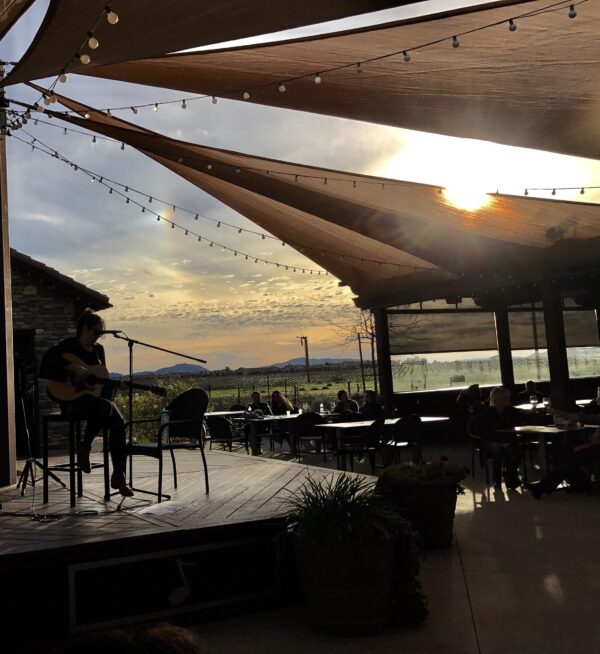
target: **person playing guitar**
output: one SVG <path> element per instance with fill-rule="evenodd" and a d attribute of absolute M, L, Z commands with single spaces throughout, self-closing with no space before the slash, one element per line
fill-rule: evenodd
<path fill-rule="evenodd" d="M 102 429 L 107 427 L 109 431 L 109 448 L 112 461 L 113 471 L 111 478 L 111 487 L 118 490 L 124 497 L 131 497 L 134 493 L 126 481 L 126 470 L 127 448 L 124 418 L 112 400 L 104 393 L 98 391 L 97 378 L 108 378 L 104 348 L 96 342 L 105 327 L 103 319 L 90 309 L 86 309 L 77 322 L 76 337 L 67 338 L 51 348 L 44 355 L 40 368 L 40 377 L 48 380 L 49 391 L 53 383 L 60 389 L 69 384 L 75 391 L 71 394 L 75 399 L 64 399 L 65 395 L 52 397 L 60 404 L 61 411 L 66 417 L 87 420 L 84 437 L 78 452 L 78 464 L 84 473 L 91 472 L 90 453 L 93 440 Z"/>

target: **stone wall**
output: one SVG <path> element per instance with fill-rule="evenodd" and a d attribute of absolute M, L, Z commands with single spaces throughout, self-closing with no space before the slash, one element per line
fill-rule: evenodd
<path fill-rule="evenodd" d="M 47 398 L 45 382 L 37 377 L 42 356 L 48 348 L 64 338 L 74 335 L 76 321 L 82 310 L 81 304 L 75 295 L 67 293 L 64 289 L 52 284 L 51 280 L 46 280 L 34 274 L 29 274 L 21 265 L 12 265 L 12 289 L 13 327 L 16 343 L 19 338 L 32 341 L 32 360 L 27 362 L 35 371 L 37 406 L 34 419 L 37 424 L 29 426 L 32 444 L 41 443 L 41 415 L 58 410 L 57 404 Z M 65 429 L 56 428 L 50 433 L 49 442 L 51 450 L 65 450 L 68 446 L 68 437 Z"/>

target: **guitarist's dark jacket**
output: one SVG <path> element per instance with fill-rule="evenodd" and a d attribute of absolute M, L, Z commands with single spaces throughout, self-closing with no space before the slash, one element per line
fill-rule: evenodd
<path fill-rule="evenodd" d="M 43 379 L 49 379 L 64 382 L 68 380 L 71 373 L 65 368 L 70 362 L 63 357 L 63 354 L 73 354 L 79 358 L 86 364 L 92 366 L 100 364 L 105 365 L 105 354 L 103 346 L 99 344 L 93 344 L 93 351 L 88 351 L 83 348 L 78 338 L 72 337 L 64 340 L 47 350 L 42 359 L 40 366 L 40 371 L 39 376 Z M 107 398 L 110 394 L 110 389 L 107 388 L 102 391 L 107 390 Z"/>

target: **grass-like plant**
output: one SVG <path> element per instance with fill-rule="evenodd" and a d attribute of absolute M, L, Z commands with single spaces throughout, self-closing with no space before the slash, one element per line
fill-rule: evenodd
<path fill-rule="evenodd" d="M 364 478 L 343 474 L 318 480 L 310 476 L 288 501 L 291 511 L 288 519 L 289 530 L 300 540 L 313 543 L 333 543 L 344 544 L 370 540 L 390 538 L 398 532 L 404 521 L 387 501 L 374 492 L 374 484 Z"/>

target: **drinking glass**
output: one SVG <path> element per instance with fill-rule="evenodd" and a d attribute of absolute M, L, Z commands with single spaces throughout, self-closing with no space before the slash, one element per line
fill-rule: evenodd
<path fill-rule="evenodd" d="M 548 397 L 544 397 L 543 400 L 543 404 L 546 408 L 550 407 L 550 398 Z"/>
<path fill-rule="evenodd" d="M 536 409 L 538 402 L 538 397 L 534 395 L 533 395 L 531 396 L 530 397 L 530 402 L 532 406 L 533 409 Z"/>

